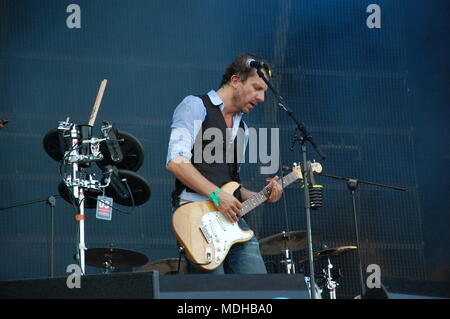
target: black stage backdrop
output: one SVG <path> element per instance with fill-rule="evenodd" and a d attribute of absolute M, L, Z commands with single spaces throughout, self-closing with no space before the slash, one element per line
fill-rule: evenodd
<path fill-rule="evenodd" d="M 152 261 L 179 256 L 171 228 L 170 193 L 175 179 L 164 169 L 173 108 L 187 95 L 203 93 L 217 88 L 226 65 L 240 52 L 250 52 L 265 57 L 274 64 L 277 75 L 273 83 L 297 115 L 307 126 L 328 157 L 323 163 L 325 173 L 408 187 L 408 191 L 403 192 L 363 185 L 357 191 L 363 269 L 372 264 L 380 265 L 382 276 L 449 281 L 449 139 L 448 122 L 449 116 L 448 1 L 360 1 L 291 1 L 136 1 L 115 0 L 37 1 L 0 0 L 0 117 L 10 121 L 0 132 L 0 207 L 46 198 L 56 193 L 59 182 L 58 164 L 45 153 L 42 144 L 43 136 L 68 117 L 77 124 L 87 123 L 101 80 L 109 79 L 94 130 L 99 137 L 101 120 L 107 120 L 138 138 L 145 150 L 145 161 L 138 173 L 148 181 L 152 191 L 151 199 L 128 215 L 114 211 L 112 221 L 97 220 L 93 210 L 88 210 L 86 222 L 86 244 L 88 248 L 113 246 L 140 251 Z M 0 211 L 0 280 L 45 277 L 50 275 L 51 209 L 44 203 Z M 314 248 L 356 245 L 351 198 L 345 182 L 318 177 L 318 182 L 324 186 L 324 207 L 312 214 L 313 231 L 322 233 L 322 241 Z M 247 218 L 259 239 L 287 230 L 306 230 L 302 190 L 295 185 L 286 191 L 287 215 L 282 201 L 256 209 Z M 245 118 L 248 125 L 257 129 L 279 127 L 282 165 L 300 161 L 300 150 L 289 151 L 294 125 L 285 114 L 278 111 L 272 93 L 267 93 L 265 102 Z M 55 276 L 64 276 L 76 250 L 78 234 L 74 208 L 62 199 L 57 199 L 55 211 Z M 357 254 L 353 252 L 333 259 L 335 266 L 341 268 L 342 276 L 338 297 L 352 297 L 358 293 Z M 262 163 L 242 165 L 242 181 L 248 188 L 258 190 L 266 183 L 258 171 Z M 282 272 L 279 256 L 265 256 L 269 272 Z M 373 11 L 371 4 L 378 5 L 380 20 L 372 20 Z M 70 4 L 78 4 L 79 20 L 74 17 Z M 308 146 L 308 159 L 319 159 Z M 87 274 L 101 273 L 100 269 L 88 267 Z M 302 258 L 306 251 L 294 253 L 295 260 Z M 381 23 L 372 29 L 370 22 Z"/>

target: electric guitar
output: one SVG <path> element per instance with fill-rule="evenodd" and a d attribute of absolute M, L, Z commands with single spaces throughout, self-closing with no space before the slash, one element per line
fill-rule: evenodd
<path fill-rule="evenodd" d="M 206 201 L 192 202 L 181 206 L 173 213 L 172 220 L 172 228 L 179 243 L 183 246 L 185 254 L 193 263 L 198 268 L 205 270 L 213 270 L 220 266 L 224 260 L 233 244 L 249 241 L 254 235 L 252 230 L 243 231 L 239 226 L 237 222 L 233 223 L 228 220 L 216 207 L 211 200 Z M 271 185 L 268 185 L 261 191 L 242 203 L 241 215 L 243 216 L 266 201 L 269 196 L 271 189 Z M 301 166 L 294 166 L 291 172 L 283 178 L 283 181 L 279 180 L 277 182 L 285 188 L 298 179 L 302 179 Z M 235 181 L 227 183 L 221 187 L 222 191 L 232 194 L 241 186 Z M 322 170 L 322 166 L 318 163 L 311 163 L 311 171 L 319 174 Z"/>

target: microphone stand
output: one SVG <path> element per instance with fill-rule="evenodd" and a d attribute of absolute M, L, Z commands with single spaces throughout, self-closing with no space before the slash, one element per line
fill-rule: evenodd
<path fill-rule="evenodd" d="M 305 208 L 307 223 L 307 232 L 308 254 L 310 270 L 310 283 L 312 299 L 318 299 L 316 290 L 313 253 L 310 208 L 309 181 L 310 168 L 307 162 L 305 142 L 309 142 L 317 152 L 321 159 L 325 159 L 326 157 L 314 141 L 311 135 L 307 131 L 303 123 L 302 124 L 296 119 L 292 110 L 286 104 L 281 95 L 277 92 L 266 78 L 260 68 L 256 68 L 256 71 L 260 78 L 265 82 L 277 99 L 277 105 L 283 109 L 290 117 L 296 125 L 295 131 L 296 130 L 300 131 L 300 137 L 294 136 L 294 143 L 298 140 L 301 144 L 301 148 L 303 163 L 303 176 L 305 200 Z"/>
<path fill-rule="evenodd" d="M 371 185 L 379 187 L 388 188 L 401 191 L 406 191 L 407 188 L 399 186 L 388 185 L 366 181 L 348 177 L 337 176 L 328 174 L 321 173 L 317 175 L 340 180 L 346 180 L 347 188 L 350 190 L 352 198 L 353 213 L 355 229 L 356 244 L 357 248 L 357 253 L 359 265 L 359 273 L 361 289 L 361 297 L 364 297 L 366 290 L 364 282 L 363 273 L 362 262 L 360 250 L 360 243 L 359 228 L 358 224 L 356 203 L 355 196 L 355 192 L 359 184 L 364 184 Z"/>
<path fill-rule="evenodd" d="M 50 267 L 50 277 L 53 278 L 54 276 L 54 209 L 56 205 L 56 198 L 62 197 L 59 195 L 53 195 L 49 197 L 48 198 L 39 200 L 31 201 L 10 206 L 6 207 L 0 207 L 0 211 L 14 208 L 21 207 L 38 203 L 46 202 L 50 207 L 51 209 L 51 217 L 50 226 L 51 230 L 50 241 L 49 261 Z"/>

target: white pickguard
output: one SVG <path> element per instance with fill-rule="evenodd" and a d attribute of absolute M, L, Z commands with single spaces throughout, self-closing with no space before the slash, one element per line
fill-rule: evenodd
<path fill-rule="evenodd" d="M 202 218 L 202 223 L 200 229 L 207 241 L 213 244 L 215 252 L 215 258 L 214 262 L 221 263 L 226 256 L 227 253 L 233 242 L 240 240 L 249 240 L 252 236 L 252 235 L 241 230 L 237 223 L 231 223 L 224 217 L 222 213 L 216 211 L 207 213 Z"/>

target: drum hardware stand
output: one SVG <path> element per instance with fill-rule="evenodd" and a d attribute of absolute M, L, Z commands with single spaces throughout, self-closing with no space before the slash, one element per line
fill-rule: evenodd
<path fill-rule="evenodd" d="M 281 260 L 281 262 L 280 263 L 285 265 L 287 274 L 295 274 L 296 272 L 295 268 L 295 264 L 292 259 L 292 255 L 289 249 L 290 248 L 285 248 L 285 250 L 283 251 L 285 259 Z"/>
<path fill-rule="evenodd" d="M 363 273 L 362 261 L 360 249 L 360 241 L 359 228 L 357 216 L 357 212 L 355 195 L 357 190 L 358 184 L 364 184 L 393 189 L 393 190 L 406 191 L 407 189 L 406 187 L 390 185 L 383 184 L 360 180 L 354 178 L 348 177 L 336 176 L 328 174 L 320 173 L 319 175 L 335 179 L 344 180 L 347 182 L 347 186 L 351 193 L 352 199 L 353 216 L 354 218 L 355 232 L 357 251 L 359 267 L 359 273 L 361 289 L 361 296 L 364 296 L 366 292 Z"/>
<path fill-rule="evenodd" d="M 121 171 L 114 166 L 98 163 L 99 168 L 103 171 L 101 181 L 93 179 L 94 174 L 89 174 L 83 170 L 91 166 L 91 162 L 101 161 L 105 158 L 100 150 L 100 142 L 106 142 L 108 150 L 114 163 L 122 161 L 123 157 L 122 150 L 118 142 L 126 142 L 124 138 L 118 140 L 114 126 L 104 121 L 102 129 L 103 138 L 92 137 L 92 130 L 106 83 L 103 79 L 88 125 L 77 125 L 69 122 L 69 118 L 64 121 L 60 121 L 57 130 L 50 131 L 44 139 L 44 147 L 49 155 L 54 159 L 67 166 L 71 166 L 70 173 L 61 176 L 69 196 L 61 196 L 76 206 L 77 212 L 75 218 L 79 225 L 79 234 L 76 257 L 81 269 L 81 276 L 86 274 L 86 253 L 84 221 L 85 217 L 85 208 L 89 208 L 84 199 L 93 197 L 84 193 L 88 190 L 94 190 L 105 195 L 107 187 L 113 191 L 112 197 L 117 196 L 119 204 L 131 206 L 140 205 L 147 201 L 150 196 L 150 190 L 145 180 L 138 175 L 123 169 L 123 174 L 132 178 L 132 186 L 138 188 L 143 196 L 139 198 L 139 202 L 135 203 L 133 193 L 128 185 L 126 177 L 120 175 Z M 119 267 L 114 263 L 111 256 L 108 260 L 104 261 L 102 267 L 107 274 Z M 127 135 L 133 146 L 137 145 L 137 155 L 141 154 L 138 142 L 135 143 L 131 136 Z M 123 185 L 117 185 L 123 182 L 127 185 L 127 197 L 123 195 Z M 137 157 L 133 167 L 136 171 L 141 163 Z M 59 151 L 54 141 L 56 136 L 59 141 Z M 131 203 L 121 200 L 129 197 L 131 198 Z M 62 174 L 60 165 L 60 174 Z"/>
<path fill-rule="evenodd" d="M 286 272 L 288 274 L 294 274 L 296 273 L 295 264 L 293 260 L 292 259 L 292 254 L 287 244 L 286 245 L 285 243 L 284 248 L 282 251 L 284 255 L 285 259 L 283 259 L 279 262 L 285 266 Z M 285 238 L 288 240 L 289 240 L 288 236 L 284 230 L 282 233 L 283 234 L 283 238 Z"/>
<path fill-rule="evenodd" d="M 259 76 L 266 84 L 274 94 L 276 98 L 278 106 L 285 111 L 294 122 L 296 126 L 295 130 L 299 130 L 301 137 L 295 137 L 293 144 L 298 141 L 301 143 L 302 160 L 304 164 L 303 175 L 304 188 L 305 208 L 307 223 L 308 251 L 309 261 L 311 273 L 311 286 L 315 287 L 312 240 L 311 220 L 310 211 L 311 206 L 309 192 L 309 176 L 311 169 L 307 161 L 306 152 L 306 147 L 305 142 L 309 142 L 313 147 L 320 157 L 321 159 L 325 159 L 326 157 L 314 141 L 311 135 L 307 131 L 304 125 L 302 124 L 295 118 L 294 113 L 286 104 L 282 96 L 280 95 L 266 78 L 260 68 L 257 68 L 256 71 Z M 315 289 L 312 289 L 312 299 L 317 299 L 317 295 Z"/>
<path fill-rule="evenodd" d="M 69 123 L 69 118 L 64 122 L 60 122 L 58 128 L 65 137 L 70 137 L 72 146 L 71 150 L 66 151 L 63 159 L 65 163 L 72 166 L 71 174 L 64 178 L 64 182 L 76 200 L 79 211 L 75 218 L 79 223 L 79 233 L 78 250 L 76 255 L 80 265 L 82 275 L 85 275 L 85 250 L 87 249 L 85 243 L 85 227 L 84 223 L 85 215 L 85 189 L 91 189 L 100 190 L 108 185 L 100 185 L 99 181 L 93 179 L 91 175 L 83 173 L 83 166 L 89 166 L 92 161 L 102 160 L 103 156 L 99 151 L 99 143 L 107 139 L 99 139 L 91 137 L 91 126 L 81 125 L 82 126 Z M 71 134 L 67 135 L 68 131 Z M 88 144 L 87 146 L 83 144 Z"/>
<path fill-rule="evenodd" d="M 113 265 L 112 261 L 110 257 L 109 257 L 103 262 L 104 268 L 103 273 L 105 274 L 109 274 L 110 272 L 114 272 L 115 268 Z"/>
<path fill-rule="evenodd" d="M 327 259 L 328 264 L 324 270 L 324 272 L 326 280 L 326 286 L 329 291 L 330 299 L 336 299 L 336 289 L 338 285 L 338 284 L 333 278 L 331 269 L 333 268 L 333 264 L 332 266 L 329 256 Z"/>

